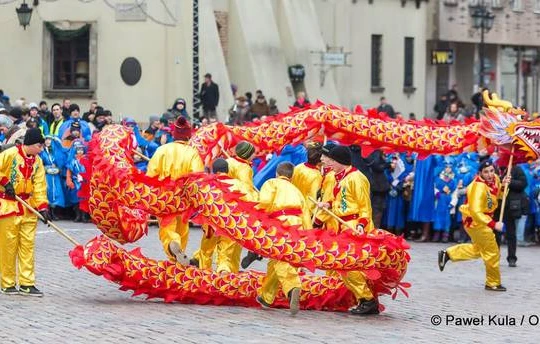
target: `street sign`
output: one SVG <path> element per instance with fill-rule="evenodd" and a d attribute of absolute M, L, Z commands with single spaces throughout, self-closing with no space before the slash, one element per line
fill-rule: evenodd
<path fill-rule="evenodd" d="M 450 65 L 454 63 L 454 53 L 452 49 L 443 49 L 441 50 L 432 50 L 431 59 L 431 64 L 434 65 Z"/>
<path fill-rule="evenodd" d="M 346 64 L 346 54 L 340 52 L 336 53 L 332 52 L 326 52 L 322 54 L 322 63 L 326 65 L 329 65 L 342 66 Z"/>

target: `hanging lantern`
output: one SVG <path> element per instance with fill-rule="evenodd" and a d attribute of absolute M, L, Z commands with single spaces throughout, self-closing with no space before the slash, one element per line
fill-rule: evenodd
<path fill-rule="evenodd" d="M 26 30 L 26 26 L 28 26 L 30 22 L 32 13 L 32 8 L 28 7 L 24 0 L 22 5 L 18 8 L 16 8 L 16 11 L 20 25 L 23 26 L 24 30 Z"/>

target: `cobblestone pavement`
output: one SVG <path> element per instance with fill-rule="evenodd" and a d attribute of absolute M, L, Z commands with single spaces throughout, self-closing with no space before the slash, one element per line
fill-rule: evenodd
<path fill-rule="evenodd" d="M 381 299 L 387 310 L 379 316 L 358 317 L 342 313 L 302 311 L 294 319 L 284 310 L 264 310 L 252 308 L 165 304 L 158 300 L 147 301 L 142 297 L 131 298 L 130 293 L 117 290 L 115 285 L 84 270 L 77 270 L 71 265 L 68 255 L 70 244 L 45 226 L 39 226 L 37 238 L 37 285 L 45 294 L 45 298 L 39 299 L 0 295 L 0 343 L 255 343 L 312 343 L 415 342 L 485 343 L 490 342 L 527 343 L 537 342 L 540 334 L 540 324 L 533 326 L 540 318 L 539 276 L 537 268 L 540 247 L 518 248 L 518 268 L 510 268 L 502 264 L 503 284 L 510 290 L 505 293 L 488 292 L 483 290 L 484 272 L 481 261 L 449 263 L 444 273 L 439 272 L 436 263 L 436 253 L 444 244 L 412 244 L 410 268 L 405 280 L 411 282 L 410 298 L 400 297 L 394 301 L 388 296 Z M 150 235 L 137 243 L 149 257 L 164 259 L 156 228 L 151 226 Z M 98 234 L 93 225 L 59 222 L 60 227 L 67 229 L 81 243 Z M 457 319 L 468 317 L 483 318 L 483 325 L 458 326 Z M 192 252 L 197 248 L 201 233 L 199 229 L 192 229 L 188 251 Z M 489 323 L 490 314 L 497 321 L 516 319 L 516 326 Z M 265 262 L 256 262 L 255 269 L 265 269 Z M 441 316 L 442 324 L 436 327 L 431 321 L 437 322 L 437 315 Z M 454 324 L 445 324 L 453 316 Z M 503 262 L 506 253 L 503 248 Z"/>

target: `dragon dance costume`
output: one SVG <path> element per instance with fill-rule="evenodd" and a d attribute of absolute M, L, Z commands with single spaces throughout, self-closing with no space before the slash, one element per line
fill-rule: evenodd
<path fill-rule="evenodd" d="M 146 176 L 157 177 L 160 181 L 169 178 L 173 180 L 190 173 L 204 171 L 204 164 L 197 150 L 187 144 L 186 139 L 190 137 L 191 133 L 191 128 L 181 116 L 175 125 L 175 130 L 173 133 L 177 141 L 166 144 L 158 148 L 148 164 Z M 161 241 L 165 252 L 171 258 L 175 258 L 174 254 L 170 250 L 170 244 L 174 242 L 178 244 L 182 251 L 186 250 L 189 233 L 189 225 L 188 221 L 182 220 L 182 216 L 177 216 L 166 220 L 160 219 L 160 224 L 159 237 Z"/>
<path fill-rule="evenodd" d="M 17 283 L 16 278 L 18 270 L 18 281 L 20 286 L 34 286 L 35 282 L 34 255 L 34 245 L 37 223 L 37 217 L 16 200 L 8 196 L 5 187 L 0 189 L 0 259 L 1 285 L 2 289 L 15 287 Z M 15 194 L 39 211 L 45 211 L 48 207 L 45 172 L 41 159 L 37 156 L 27 155 L 23 144 L 9 148 L 0 154 L 0 185 L 4 186 L 10 183 L 13 187 Z M 25 136 L 25 144 L 34 144 L 31 142 L 27 142 Z"/>
<path fill-rule="evenodd" d="M 498 200 L 501 196 L 501 184 L 499 178 L 495 175 L 495 180 L 491 183 L 484 180 L 481 176 L 477 176 L 473 182 L 467 188 L 467 201 L 460 208 L 463 217 L 463 221 L 465 229 L 471 238 L 472 243 L 455 245 L 446 250 L 446 254 L 451 261 L 461 261 L 482 258 L 486 268 L 486 287 L 491 287 L 495 288 L 501 285 L 501 278 L 499 266 L 500 252 L 493 230 L 495 223 L 493 215 L 498 205 Z"/>
<path fill-rule="evenodd" d="M 238 273 L 240 266 L 240 258 L 242 246 L 225 236 L 218 236 L 214 233 L 214 229 L 205 224 L 203 226 L 204 234 L 201 239 L 201 244 L 199 250 L 193 255 L 199 262 L 199 268 L 204 269 L 212 269 L 212 258 L 217 247 L 217 272 Z M 240 192 L 244 195 L 239 199 L 249 202 L 258 202 L 258 193 L 254 190 L 252 186 L 237 179 L 227 178 L 222 181 L 230 185 L 230 192 Z"/>
<path fill-rule="evenodd" d="M 311 220 L 309 216 L 309 211 L 303 195 L 290 181 L 289 179 L 283 176 L 279 176 L 265 182 L 260 191 L 259 204 L 261 208 L 277 219 L 290 226 L 298 225 L 305 229 L 311 229 Z M 277 293 L 280 284 L 284 294 L 288 296 L 291 291 L 296 288 L 301 289 L 301 284 L 297 269 L 286 262 L 273 259 L 271 259 L 267 266 L 267 272 L 259 296 L 266 304 L 271 305 L 274 301 Z"/>
<path fill-rule="evenodd" d="M 323 177 L 318 167 L 307 163 L 302 163 L 295 167 L 291 183 L 297 187 L 304 196 L 310 212 L 312 215 L 316 206 L 309 198 L 317 199 L 317 195 L 322 183 Z"/>

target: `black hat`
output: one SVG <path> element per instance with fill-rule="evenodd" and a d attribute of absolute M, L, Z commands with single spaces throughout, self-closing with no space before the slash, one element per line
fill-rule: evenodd
<path fill-rule="evenodd" d="M 485 158 L 480 160 L 480 162 L 478 170 L 480 172 L 485 168 L 489 167 L 494 165 L 492 161 L 489 157 L 487 157 Z"/>
<path fill-rule="evenodd" d="M 39 128 L 31 128 L 27 130 L 25 135 L 24 138 L 23 144 L 28 146 L 31 145 L 39 143 L 44 144 L 45 140 Z"/>
<path fill-rule="evenodd" d="M 333 148 L 337 146 L 338 145 L 332 142 L 328 142 L 327 144 L 322 147 L 321 151 L 323 155 L 328 156 L 329 156 L 329 154 L 332 149 Z"/>
<path fill-rule="evenodd" d="M 351 156 L 352 154 L 350 149 L 346 146 L 339 146 L 339 145 L 332 148 L 327 156 L 333 160 L 343 165 L 347 165 L 347 166 L 351 165 Z"/>
<path fill-rule="evenodd" d="M 80 131 L 81 129 L 81 125 L 79 121 L 73 121 L 70 126 L 70 131 L 76 130 Z"/>
<path fill-rule="evenodd" d="M 21 119 L 22 117 L 22 109 L 18 107 L 14 107 L 10 110 L 9 115 L 10 116 L 17 119 Z"/>

